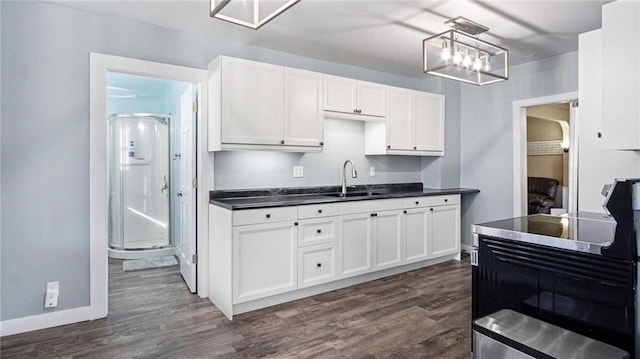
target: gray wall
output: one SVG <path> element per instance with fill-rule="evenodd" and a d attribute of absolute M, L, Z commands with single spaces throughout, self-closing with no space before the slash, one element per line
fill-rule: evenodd
<path fill-rule="evenodd" d="M 207 38 L 138 22 L 85 12 L 50 3 L 36 2 L 2 2 L 0 26 L 2 93 L 0 153 L 1 213 L 0 320 L 6 320 L 59 310 L 88 306 L 89 299 L 89 51 L 206 69 L 207 63 L 219 54 L 242 57 L 420 90 L 438 91 L 441 81 L 409 78 L 232 43 L 213 37 Z M 353 149 L 350 153 L 361 166 L 375 164 L 380 174 L 374 179 L 404 182 L 426 178 L 435 183 L 445 176 L 439 160 L 402 159 L 373 157 L 365 159 Z M 273 164 L 288 175 L 293 164 L 304 163 L 308 183 L 336 184 L 337 172 L 345 153 L 330 148 L 326 155 L 259 154 L 274 159 Z M 227 161 L 230 167 L 219 170 L 218 182 L 231 186 L 230 178 L 244 178 L 243 166 L 238 166 L 250 153 L 220 155 L 219 162 Z M 43 310 L 45 282 L 59 280 L 61 290 L 58 308 Z M 356 138 L 361 124 L 345 122 L 332 127 Z M 288 185 L 294 180 L 288 176 L 280 178 L 274 174 L 268 185 Z M 447 134 L 447 149 L 456 147 L 457 133 Z M 447 182 L 455 175 L 455 169 L 446 171 Z M 318 165 L 330 164 L 328 173 L 322 172 Z M 363 178 L 368 177 L 368 168 L 360 167 Z M 252 156 L 248 161 L 256 163 Z"/>
<path fill-rule="evenodd" d="M 471 224 L 513 217 L 513 144 L 512 103 L 517 100 L 540 97 L 575 91 L 578 89 L 578 80 L 577 51 L 509 68 L 511 77 L 507 81 L 482 87 L 460 85 L 460 142 L 461 150 L 460 173 L 460 182 L 462 186 L 479 188 L 481 193 L 469 197 L 463 202 L 462 215 L 463 243 L 470 244 L 470 234 L 469 229 Z"/>

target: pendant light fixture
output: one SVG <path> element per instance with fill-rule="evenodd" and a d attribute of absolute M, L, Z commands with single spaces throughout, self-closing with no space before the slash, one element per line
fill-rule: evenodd
<path fill-rule="evenodd" d="M 506 80 L 508 79 L 508 50 L 497 45 L 479 39 L 479 34 L 490 29 L 463 17 L 458 17 L 444 23 L 452 28 L 452 29 L 423 40 L 423 72 L 429 74 L 477 85 L 484 85 Z"/>
<path fill-rule="evenodd" d="M 210 16 L 219 19 L 250 28 L 256 30 L 263 26 L 288 9 L 300 1 L 300 0 L 243 0 L 210 0 Z"/>

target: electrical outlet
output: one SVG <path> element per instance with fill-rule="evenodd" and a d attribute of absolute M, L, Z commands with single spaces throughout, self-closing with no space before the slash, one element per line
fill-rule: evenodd
<path fill-rule="evenodd" d="M 47 284 L 45 296 L 45 300 L 44 307 L 47 308 L 57 307 L 58 303 L 59 291 L 59 283 L 60 282 L 57 281 L 53 282 L 48 282 Z"/>
<path fill-rule="evenodd" d="M 370 166 L 370 176 L 372 177 L 376 175 L 376 168 L 372 166 L 371 168 Z"/>
<path fill-rule="evenodd" d="M 293 177 L 295 178 L 299 178 L 303 177 L 303 166 L 294 166 L 293 169 Z"/>

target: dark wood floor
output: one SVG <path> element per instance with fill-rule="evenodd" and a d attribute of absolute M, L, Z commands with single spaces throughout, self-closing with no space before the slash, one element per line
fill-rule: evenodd
<path fill-rule="evenodd" d="M 188 293 L 176 267 L 128 272 L 122 272 L 121 261 L 110 260 L 109 293 L 109 318 L 5 337 L 1 339 L 0 358 L 57 357 L 120 358 L 142 357 L 159 358 L 468 358 L 470 350 L 471 285 L 469 259 L 461 262 L 451 261 L 430 267 L 237 316 L 231 323 L 207 300 Z"/>

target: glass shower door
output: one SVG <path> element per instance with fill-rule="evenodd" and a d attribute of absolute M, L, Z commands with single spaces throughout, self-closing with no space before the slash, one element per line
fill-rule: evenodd
<path fill-rule="evenodd" d="M 170 245 L 169 225 L 169 141 L 168 116 L 161 116 L 137 114 L 135 115 L 115 115 L 110 118 L 110 173 L 109 246 L 115 249 L 141 249 L 162 248 Z"/>

